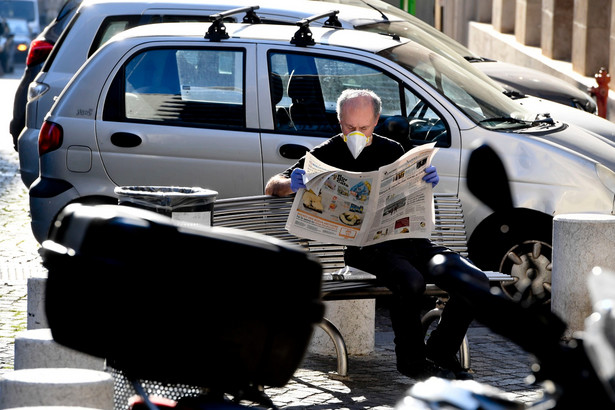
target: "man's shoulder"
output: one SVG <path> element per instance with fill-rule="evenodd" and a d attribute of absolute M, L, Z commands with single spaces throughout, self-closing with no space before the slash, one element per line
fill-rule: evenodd
<path fill-rule="evenodd" d="M 382 136 L 378 134 L 373 134 L 373 143 L 384 145 L 388 145 L 396 147 L 403 151 L 404 151 L 403 146 L 398 142 L 394 140 L 384 136 Z"/>
<path fill-rule="evenodd" d="M 374 138 L 374 140 L 378 140 L 383 142 L 384 143 L 388 143 L 402 146 L 401 145 L 400 143 L 390 138 L 383 136 L 379 134 L 373 133 L 375 134 L 372 134 Z"/>
<path fill-rule="evenodd" d="M 323 148 L 324 147 L 332 147 L 340 143 L 343 143 L 343 137 L 341 133 L 340 133 L 329 138 L 312 149 L 314 150 L 318 150 Z"/>

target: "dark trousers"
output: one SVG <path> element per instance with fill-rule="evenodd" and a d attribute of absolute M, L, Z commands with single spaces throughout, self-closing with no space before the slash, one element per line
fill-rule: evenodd
<path fill-rule="evenodd" d="M 360 248 L 348 248 L 345 255 L 346 264 L 373 274 L 393 293 L 390 308 L 390 314 L 395 337 L 395 348 L 398 361 L 410 365 L 423 362 L 425 358 L 425 345 L 421 322 L 421 313 L 423 296 L 427 283 L 433 283 L 449 294 L 449 299 L 445 306 L 438 326 L 432 333 L 427 343 L 432 348 L 442 354 L 453 355 L 457 352 L 473 317 L 470 307 L 460 298 L 455 298 L 455 290 L 445 283 L 429 274 L 428 263 L 436 255 L 441 254 L 448 258 L 464 259 L 460 255 L 445 247 L 439 246 L 426 239 L 402 239 Z M 476 280 L 488 286 L 488 280 L 484 273 L 466 260 L 463 260 L 464 272 Z"/>

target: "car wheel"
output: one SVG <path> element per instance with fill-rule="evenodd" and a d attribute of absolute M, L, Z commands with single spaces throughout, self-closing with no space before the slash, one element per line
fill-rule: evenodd
<path fill-rule="evenodd" d="M 473 263 L 483 270 L 498 271 L 512 276 L 513 281 L 501 285 L 505 294 L 516 300 L 521 300 L 530 303 L 549 303 L 551 298 L 552 240 L 552 217 L 528 209 L 520 210 L 516 209 L 501 215 L 494 214 L 484 220 L 474 231 L 468 243 L 469 257 Z"/>
<path fill-rule="evenodd" d="M 516 245 L 507 252 L 503 258 L 500 265 L 499 271 L 510 274 L 514 281 L 511 283 L 502 282 L 501 287 L 505 294 L 514 299 L 520 299 L 527 300 L 531 303 L 536 302 L 549 303 L 551 298 L 552 254 L 552 245 L 538 240 L 529 240 Z"/>

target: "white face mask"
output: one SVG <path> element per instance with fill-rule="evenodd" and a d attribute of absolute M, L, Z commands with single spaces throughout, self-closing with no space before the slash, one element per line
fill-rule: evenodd
<path fill-rule="evenodd" d="M 344 139 L 350 151 L 355 159 L 357 158 L 368 143 L 370 139 L 366 135 L 358 131 L 354 131 L 346 135 L 344 135 Z"/>

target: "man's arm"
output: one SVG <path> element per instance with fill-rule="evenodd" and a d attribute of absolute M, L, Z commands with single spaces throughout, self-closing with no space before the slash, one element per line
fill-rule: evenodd
<path fill-rule="evenodd" d="M 265 194 L 268 195 L 279 196 L 279 197 L 291 195 L 293 192 L 291 188 L 291 179 L 282 174 L 277 174 L 270 178 L 266 186 L 265 190 Z"/>
<path fill-rule="evenodd" d="M 305 175 L 305 170 L 301 168 L 294 168 L 291 173 L 289 179 L 286 173 L 276 175 L 270 179 L 266 187 L 265 191 L 267 195 L 282 196 L 286 196 L 298 191 L 299 189 L 306 188 L 302 177 Z"/>

